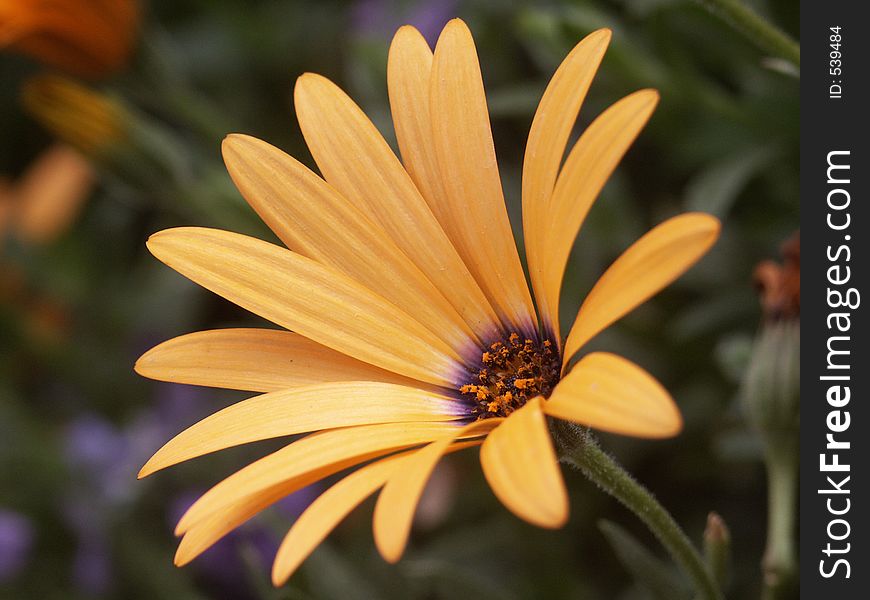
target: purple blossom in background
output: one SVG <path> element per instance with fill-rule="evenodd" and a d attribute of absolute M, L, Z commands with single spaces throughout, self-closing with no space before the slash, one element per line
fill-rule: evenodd
<path fill-rule="evenodd" d="M 276 554 L 280 540 L 276 534 L 255 520 L 233 530 L 194 560 L 190 567 L 206 579 L 208 583 L 220 590 L 221 598 L 243 599 L 254 598 L 252 587 L 248 581 L 249 571 L 244 562 L 244 553 L 253 551 L 253 558 L 267 569 Z M 175 524 L 189 507 L 201 496 L 202 491 L 188 491 L 176 497 L 170 505 L 168 516 L 170 520 L 169 527 L 173 529 Z"/>
<path fill-rule="evenodd" d="M 104 595 L 111 587 L 113 569 L 109 535 L 113 519 L 141 493 L 144 487 L 136 478 L 136 473 L 149 457 L 167 440 L 189 425 L 211 412 L 214 408 L 203 399 L 203 389 L 182 385 L 159 385 L 153 406 L 141 412 L 124 426 L 117 426 L 96 413 L 83 414 L 68 424 L 64 437 L 64 457 L 70 469 L 75 475 L 70 488 L 64 496 L 63 516 L 78 538 L 73 567 L 73 577 L 77 588 L 89 595 Z"/>
<path fill-rule="evenodd" d="M 356 33 L 367 35 L 377 35 L 382 32 L 389 20 L 386 4 L 385 0 L 357 0 L 353 5 L 351 12 L 351 18 L 352 28 Z"/>
<path fill-rule="evenodd" d="M 0 508 L 0 584 L 12 580 L 23 568 L 28 562 L 34 535 L 30 520 L 16 512 Z"/>
<path fill-rule="evenodd" d="M 260 519 L 254 519 L 241 527 L 232 531 L 197 558 L 191 563 L 191 568 L 201 575 L 212 585 L 219 586 L 222 598 L 244 599 L 251 598 L 250 573 L 244 562 L 244 555 L 251 556 L 263 566 L 255 572 L 268 571 L 276 553 L 283 534 L 272 530 Z M 288 496 L 275 504 L 276 512 L 283 518 L 287 519 L 287 530 L 292 523 L 319 494 L 322 488 L 320 484 L 312 484 Z M 168 527 L 172 530 L 177 522 L 191 505 L 202 495 L 202 491 L 189 490 L 177 496 L 171 504 L 167 515 L 169 520 Z"/>
<path fill-rule="evenodd" d="M 130 448 L 124 434 L 105 419 L 95 414 L 86 414 L 77 418 L 67 427 L 64 446 L 65 450 L 64 456 L 71 469 L 76 473 L 80 483 L 89 488 L 87 495 L 100 504 L 120 502 L 130 494 L 130 478 L 126 468 L 130 461 Z"/>
<path fill-rule="evenodd" d="M 420 31 L 430 45 L 434 46 L 438 36 L 444 25 L 456 15 L 457 4 L 455 0 L 426 0 L 409 3 L 400 3 L 393 0 L 357 0 L 351 10 L 352 29 L 359 35 L 383 38 L 389 38 L 398 27 L 407 24 L 413 25 Z"/>
<path fill-rule="evenodd" d="M 322 485 L 318 483 L 314 483 L 293 493 L 279 501 L 275 506 L 279 514 L 283 516 L 294 520 L 323 492 Z"/>
<path fill-rule="evenodd" d="M 111 550 L 107 541 L 100 530 L 80 536 L 79 542 L 73 562 L 73 578 L 78 589 L 90 595 L 95 596 L 105 594 L 111 586 L 112 578 Z"/>
<path fill-rule="evenodd" d="M 441 31 L 448 21 L 456 16 L 457 2 L 453 0 L 429 0 L 415 3 L 413 9 L 407 17 L 406 22 L 416 27 L 433 48 Z"/>

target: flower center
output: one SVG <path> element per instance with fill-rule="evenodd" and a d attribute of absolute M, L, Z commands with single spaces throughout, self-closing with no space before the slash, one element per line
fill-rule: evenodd
<path fill-rule="evenodd" d="M 550 340 L 539 342 L 529 339 L 522 340 L 517 333 L 511 333 L 507 339 L 495 341 L 482 351 L 479 370 L 471 373 L 469 382 L 460 386 L 459 390 L 463 397 L 471 401 L 473 415 L 478 419 L 506 416 L 524 405 L 529 400 L 537 396 L 549 396 L 559 379 L 561 365 L 557 351 Z"/>

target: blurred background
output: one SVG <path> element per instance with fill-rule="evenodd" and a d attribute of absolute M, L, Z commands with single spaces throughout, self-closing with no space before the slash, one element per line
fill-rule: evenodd
<path fill-rule="evenodd" d="M 602 444 L 660 499 L 700 547 L 709 510 L 718 512 L 730 529 L 733 552 L 725 587 L 730 598 L 759 597 L 767 515 L 764 443 L 739 398 L 763 314 L 752 280 L 756 263 L 778 256 L 780 244 L 798 227 L 798 81 L 795 68 L 762 52 L 745 36 L 692 0 L 588 0 L 512 3 L 489 0 L 358 0 L 354 2 L 274 0 L 96 0 L 42 2 L 0 0 L 0 403 L 0 598 L 346 599 L 363 598 L 691 598 L 690 589 L 657 543 L 632 515 L 573 471 L 566 470 L 573 514 L 563 531 L 535 529 L 507 513 L 488 489 L 471 450 L 452 457 L 438 469 L 421 506 L 409 550 L 397 566 L 380 560 L 371 539 L 371 500 L 351 515 L 281 590 L 268 583 L 271 560 L 283 533 L 319 490 L 304 489 L 230 535 L 183 570 L 172 566 L 174 521 L 201 491 L 280 444 L 266 443 L 224 451 L 137 481 L 136 471 L 152 453 L 177 432 L 244 394 L 147 381 L 131 370 L 138 355 L 162 340 L 196 330 L 258 323 L 254 317 L 187 281 L 149 255 L 144 242 L 151 233 L 176 225 L 214 226 L 274 239 L 236 193 L 220 161 L 220 139 L 231 131 L 262 137 L 313 167 L 294 116 L 291 88 L 305 70 L 327 75 L 350 93 L 394 144 L 386 91 L 386 56 L 392 33 L 403 23 L 415 24 L 433 44 L 443 24 L 456 15 L 466 20 L 475 35 L 488 95 L 501 172 L 518 240 L 521 162 L 530 121 L 549 77 L 573 45 L 595 28 L 613 28 L 614 39 L 580 115 L 579 130 L 612 102 L 640 88 L 655 87 L 663 96 L 657 111 L 593 208 L 572 255 L 563 295 L 563 322 L 570 322 L 591 284 L 626 247 L 652 226 L 683 210 L 707 210 L 723 219 L 723 236 L 709 256 L 671 287 L 594 340 L 593 348 L 617 352 L 644 366 L 670 389 L 685 416 L 686 430 L 672 441 L 645 441 L 602 435 Z M 787 32 L 798 34 L 797 4 L 788 0 L 758 0 L 751 5 Z M 51 4 L 63 14 L 40 25 L 40 11 Z"/>

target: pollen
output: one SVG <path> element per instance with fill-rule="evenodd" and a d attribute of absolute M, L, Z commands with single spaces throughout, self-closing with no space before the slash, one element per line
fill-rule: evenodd
<path fill-rule="evenodd" d="M 478 420 L 493 417 L 504 417 L 521 407 L 529 400 L 538 396 L 548 397 L 558 381 L 560 373 L 560 362 L 558 354 L 550 340 L 540 342 L 511 333 L 507 338 L 491 343 L 482 350 L 478 370 L 471 372 L 468 382 L 459 387 L 460 392 L 473 406 L 472 413 Z"/>

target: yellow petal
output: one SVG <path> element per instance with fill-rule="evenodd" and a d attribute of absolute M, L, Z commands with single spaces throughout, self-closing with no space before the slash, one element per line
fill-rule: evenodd
<path fill-rule="evenodd" d="M 315 74 L 305 74 L 298 79 L 295 90 L 295 104 L 300 125 L 307 144 L 325 179 L 347 199 L 361 208 L 388 233 L 397 246 L 412 260 L 463 317 L 473 331 L 482 339 L 491 339 L 498 330 L 497 318 L 482 292 L 408 174 L 387 143 L 361 110 L 349 97 L 329 80 Z"/>
<path fill-rule="evenodd" d="M 337 483 L 320 495 L 300 516 L 288 532 L 278 549 L 272 571 L 272 579 L 275 586 L 282 585 L 346 515 L 384 484 L 397 469 L 405 469 L 409 460 L 415 453 L 411 451 L 389 457 L 362 467 Z M 446 449 L 445 454 L 480 444 L 480 441 L 455 444 Z"/>
<path fill-rule="evenodd" d="M 685 213 L 660 224 L 637 241 L 612 264 L 595 285 L 583 303 L 567 339 L 563 359 L 563 369 L 582 345 L 608 326 L 672 282 L 702 257 L 717 239 L 720 228 L 719 221 L 710 215 L 699 213 Z"/>
<path fill-rule="evenodd" d="M 272 580 L 275 587 L 284 584 L 300 565 L 326 537 L 352 510 L 383 485 L 390 473 L 407 458 L 407 453 L 387 458 L 363 467 L 350 474 L 324 492 L 306 508 L 293 525 L 283 540 L 276 554 L 272 570 Z"/>
<path fill-rule="evenodd" d="M 537 397 L 513 413 L 503 423 L 487 436 L 481 450 L 481 462 L 485 476 L 495 494 L 508 509 L 518 516 L 533 524 L 548 528 L 560 528 L 568 519 L 568 505 L 567 494 L 542 408 L 542 399 Z"/>
<path fill-rule="evenodd" d="M 390 47 L 387 72 L 390 106 L 398 143 L 404 165 L 417 187 L 441 225 L 446 228 L 450 223 L 447 197 L 440 174 L 433 144 L 429 104 L 429 85 L 433 54 L 428 44 L 419 31 L 413 27 L 405 25 L 397 31 Z"/>
<path fill-rule="evenodd" d="M 470 31 L 460 19 L 453 19 L 443 30 L 436 46 L 430 79 L 430 105 L 434 146 L 442 181 L 446 191 L 445 229 L 464 260 L 505 324 L 531 337 L 536 331 L 537 322 L 506 210 L 491 131 L 484 89 L 476 51 Z"/>
<path fill-rule="evenodd" d="M 355 465 L 374 456 L 370 457 L 352 461 L 347 461 L 340 466 L 311 472 L 302 477 L 298 477 L 283 483 L 260 490 L 246 497 L 233 505 L 206 516 L 184 530 L 179 527 L 176 531 L 176 535 L 184 535 L 175 554 L 174 564 L 182 566 L 190 562 L 228 533 L 235 529 L 266 508 L 295 492 L 341 470 Z"/>
<path fill-rule="evenodd" d="M 260 240 L 228 232 L 202 228 L 178 228 L 157 233 L 150 238 L 147 246 L 157 258 L 197 283 L 250 311 L 326 346 L 363 361 L 406 376 L 438 385 L 450 386 L 460 358 L 454 351 L 415 320 L 378 295 L 334 270 L 295 253 Z"/>
<path fill-rule="evenodd" d="M 547 299 L 541 291 L 541 281 L 546 263 L 537 246 L 548 241 L 549 232 L 540 230 L 545 226 L 551 197 L 569 137 L 584 99 L 609 43 L 611 36 L 610 29 L 601 29 L 590 34 L 577 44 L 563 61 L 551 79 L 540 101 L 531 126 L 524 156 L 522 190 L 524 240 L 529 269 L 539 311 L 546 327 L 552 332 L 555 340 L 560 343 L 558 332 L 558 306 L 554 309 L 547 305 Z"/>
<path fill-rule="evenodd" d="M 659 382 L 638 366 L 623 358 L 613 354 L 597 352 L 584 356 L 559 383 L 544 406 L 545 412 L 551 416 L 610 432 L 639 437 L 661 438 L 675 436 L 682 429 L 682 417 L 672 398 Z"/>
<path fill-rule="evenodd" d="M 187 511 L 178 524 L 176 533 L 183 533 L 199 521 L 270 488 L 283 485 L 296 489 L 346 468 L 388 452 L 432 441 L 449 433 L 459 427 L 453 423 L 413 423 L 368 425 L 325 431 L 309 435 L 247 466 L 216 485 L 207 492 Z M 304 483 L 293 487 L 294 479 Z"/>
<path fill-rule="evenodd" d="M 554 339 L 561 339 L 558 317 L 560 294 L 565 268 L 575 239 L 589 210 L 609 177 L 654 110 L 659 96 L 654 90 L 642 90 L 620 100 L 599 116 L 585 131 L 570 153 L 556 183 L 547 214 L 539 219 L 542 229 L 537 232 L 542 274 L 536 293 L 539 304 L 546 307 L 546 312 L 541 308 L 545 323 L 554 333 Z"/>
<path fill-rule="evenodd" d="M 177 435 L 152 456 L 142 469 L 140 476 L 146 476 L 156 471 L 192 458 L 230 447 L 261 440 L 332 428 L 383 423 L 449 421 L 468 417 L 469 410 L 458 401 L 440 395 L 406 386 L 373 382 L 339 382 L 312 385 L 268 393 L 234 404 L 205 418 Z"/>
<path fill-rule="evenodd" d="M 136 363 L 135 368 L 140 375 L 162 381 L 256 392 L 270 392 L 314 384 L 343 381 L 374 381 L 407 385 L 426 385 L 355 359 L 310 340 L 298 334 L 280 330 L 235 328 L 196 332 L 180 336 L 162 343 L 146 352 Z"/>
<path fill-rule="evenodd" d="M 373 528 L 376 545 L 384 559 L 392 563 L 397 562 L 403 553 L 409 536 L 415 511 L 430 476 L 440 458 L 451 449 L 455 439 L 461 436 L 480 435 L 488 433 L 502 422 L 503 418 L 493 418 L 471 423 L 452 434 L 429 444 L 423 448 L 412 453 L 390 476 L 378 499 L 375 509 Z"/>
<path fill-rule="evenodd" d="M 376 292 L 419 321 L 453 348 L 464 349 L 478 342 L 460 315 L 419 269 L 392 241 L 384 230 L 328 184 L 296 160 L 265 142 L 248 136 L 232 135 L 223 141 L 223 154 L 229 173 L 244 197 L 278 236 L 290 249 L 331 267 Z"/>

